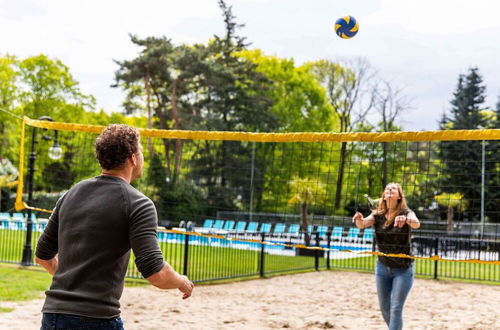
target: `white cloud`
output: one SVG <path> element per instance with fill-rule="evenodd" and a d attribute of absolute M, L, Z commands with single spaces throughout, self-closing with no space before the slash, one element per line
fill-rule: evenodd
<path fill-rule="evenodd" d="M 500 2 L 491 0 L 402 0 L 382 0 L 379 9 L 373 13 L 366 16 L 364 22 L 368 25 L 374 25 L 393 24 L 401 27 L 409 31 L 433 35 L 453 35 L 478 31 L 483 29 L 500 27 L 500 20 L 498 20 L 498 14 L 500 11 Z"/>

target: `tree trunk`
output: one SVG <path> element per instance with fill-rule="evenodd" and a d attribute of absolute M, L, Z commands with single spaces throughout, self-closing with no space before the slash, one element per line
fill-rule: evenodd
<path fill-rule="evenodd" d="M 450 233 L 453 231 L 453 224 L 454 210 L 452 206 L 448 206 L 447 215 L 447 232 Z"/>
<path fill-rule="evenodd" d="M 335 207 L 335 211 L 339 209 L 342 195 L 342 190 L 344 173 L 346 158 L 347 151 L 346 146 L 347 148 L 347 144 L 346 142 L 342 142 L 341 144 L 340 161 L 338 174 L 336 186 Z"/>
<path fill-rule="evenodd" d="M 148 119 L 147 122 L 147 127 L 148 129 L 152 129 L 152 113 L 150 103 L 150 95 L 151 97 L 150 88 L 150 75 L 148 67 L 148 64 L 145 65 L 146 71 L 145 83 L 146 95 L 146 102 Z M 152 159 L 153 153 L 153 148 L 152 144 L 151 139 L 149 136 L 147 142 L 148 147 L 149 155 Z"/>

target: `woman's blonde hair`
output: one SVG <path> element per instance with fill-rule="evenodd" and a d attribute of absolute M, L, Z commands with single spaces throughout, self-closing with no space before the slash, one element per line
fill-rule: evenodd
<path fill-rule="evenodd" d="M 397 188 L 399 193 L 400 199 L 399 199 L 395 208 L 397 212 L 393 214 L 399 215 L 401 211 L 402 210 L 407 209 L 407 204 L 405 196 L 402 188 L 400 184 L 398 183 L 392 182 L 387 184 L 383 191 L 377 207 L 376 214 L 383 215 L 385 216 L 388 213 L 389 209 L 386 201 L 384 198 L 385 189 L 390 185 L 395 185 Z M 384 225 L 386 226 L 386 227 L 391 225 L 394 221 L 395 217 L 391 217 L 393 218 L 391 219 L 387 218 L 387 220 Z"/>

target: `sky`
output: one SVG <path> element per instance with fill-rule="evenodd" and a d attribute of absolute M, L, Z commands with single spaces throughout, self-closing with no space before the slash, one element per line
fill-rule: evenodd
<path fill-rule="evenodd" d="M 246 25 L 240 32 L 251 44 L 250 48 L 261 48 L 266 54 L 287 58 L 293 58 L 297 64 L 322 59 L 331 60 L 365 58 L 380 77 L 402 91 L 411 102 L 411 108 L 403 114 L 400 123 L 407 131 L 438 130 L 438 122 L 444 112 L 448 112 L 459 74 L 464 74 L 472 67 L 478 67 L 487 88 L 487 98 L 484 108 L 494 108 L 500 94 L 500 1 L 494 0 L 327 0 L 227 0 L 239 22 Z M 98 107 L 110 111 L 121 111 L 121 103 L 125 95 L 123 91 L 110 87 L 114 82 L 114 74 L 118 67 L 114 60 L 134 59 L 140 49 L 131 43 L 129 33 L 140 37 L 165 36 L 172 39 L 174 43 L 205 43 L 215 34 L 223 35 L 224 27 L 217 0 L 105 0 L 0 0 L 0 55 L 10 54 L 22 58 L 42 53 L 61 60 L 70 70 L 83 92 L 95 95 Z M 345 15 L 355 16 L 359 23 L 359 32 L 354 38 L 347 40 L 337 37 L 333 28 L 336 19 Z"/>

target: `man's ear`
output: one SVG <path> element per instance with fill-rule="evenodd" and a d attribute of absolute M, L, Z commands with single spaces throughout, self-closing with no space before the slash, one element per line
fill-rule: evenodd
<path fill-rule="evenodd" d="M 134 153 L 129 159 L 131 163 L 131 164 L 134 168 L 137 164 L 137 157 L 135 153 Z"/>

